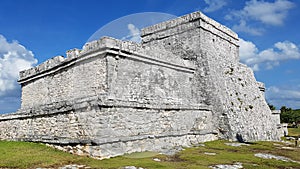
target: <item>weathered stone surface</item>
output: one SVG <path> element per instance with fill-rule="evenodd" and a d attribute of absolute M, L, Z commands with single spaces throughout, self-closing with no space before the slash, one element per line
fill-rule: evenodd
<path fill-rule="evenodd" d="M 271 154 L 261 153 L 258 153 L 254 154 L 254 156 L 265 159 L 274 159 L 286 162 L 292 162 L 299 163 L 300 165 L 300 162 L 293 160 L 289 158 L 283 156 L 279 156 Z"/>
<path fill-rule="evenodd" d="M 68 50 L 66 58 L 59 56 L 51 59 L 34 68 L 20 72 L 19 82 L 22 87 L 22 107 L 16 113 L 0 116 L 0 139 L 34 141 L 55 144 L 65 150 L 79 154 L 87 154 L 94 157 L 103 158 L 134 152 L 149 151 L 170 152 L 171 147 L 187 146 L 221 138 L 243 141 L 270 140 L 278 140 L 283 133 L 279 127 L 278 114 L 271 113 L 264 99 L 264 85 L 256 81 L 251 69 L 239 62 L 238 51 L 238 36 L 229 29 L 207 17 L 200 12 L 195 12 L 170 21 L 151 26 L 142 30 L 142 43 L 126 42 L 107 37 L 85 44 L 82 50 L 76 49 Z"/>
<path fill-rule="evenodd" d="M 272 120 L 273 116 L 266 103 L 263 92 L 264 86 L 255 80 L 252 70 L 246 66 L 238 62 L 238 36 L 227 28 L 219 24 L 205 16 L 200 12 L 196 12 L 171 21 L 153 26 L 145 29 L 142 34 L 144 45 L 149 46 L 154 46 L 173 53 L 185 60 L 189 60 L 194 62 L 196 66 L 195 77 L 197 82 L 195 86 L 200 96 L 205 96 L 202 101 L 213 107 L 214 117 L 214 121 L 218 121 L 215 125 L 220 131 L 221 137 L 228 139 L 244 141 L 265 140 L 278 140 L 281 133 Z"/>
<path fill-rule="evenodd" d="M 212 166 L 208 167 L 210 168 L 215 169 L 239 169 L 243 168 L 243 167 L 242 163 L 236 162 L 238 163 L 231 164 L 233 165 L 225 164 L 220 164 Z"/>

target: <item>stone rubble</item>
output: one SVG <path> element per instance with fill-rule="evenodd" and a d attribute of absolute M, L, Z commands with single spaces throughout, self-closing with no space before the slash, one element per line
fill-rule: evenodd
<path fill-rule="evenodd" d="M 126 166 L 121 169 L 145 169 L 141 167 L 130 166 Z"/>
<path fill-rule="evenodd" d="M 291 147 L 281 147 L 281 149 L 294 150 L 297 148 Z"/>
<path fill-rule="evenodd" d="M 217 154 L 216 153 L 208 152 L 204 152 L 205 155 L 209 155 L 213 156 Z"/>
<path fill-rule="evenodd" d="M 58 169 L 90 169 L 92 168 L 84 165 L 72 164 L 68 164 L 70 165 L 61 166 L 63 167 L 58 167 Z M 53 168 L 35 168 L 38 169 L 55 169 Z"/>
<path fill-rule="evenodd" d="M 236 163 L 231 165 L 227 164 L 222 165 L 224 164 L 213 165 L 215 166 L 210 166 L 210 168 L 215 169 L 239 169 L 243 168 L 242 163 Z"/>
<path fill-rule="evenodd" d="M 283 156 L 279 156 L 265 153 L 258 153 L 254 154 L 254 156 L 265 159 L 274 159 L 287 162 L 292 162 L 299 163 L 300 165 L 300 162 L 298 161 L 293 160 L 289 158 Z"/>
<path fill-rule="evenodd" d="M 73 165 L 68 165 L 61 167 L 58 168 L 60 169 L 91 169 L 91 167 L 88 167 L 84 165 L 80 165 L 72 164 Z"/>
<path fill-rule="evenodd" d="M 159 162 L 162 161 L 158 158 L 153 158 L 153 161 Z"/>
<path fill-rule="evenodd" d="M 227 145 L 235 147 L 245 146 L 249 146 L 249 144 L 243 143 L 224 143 Z"/>

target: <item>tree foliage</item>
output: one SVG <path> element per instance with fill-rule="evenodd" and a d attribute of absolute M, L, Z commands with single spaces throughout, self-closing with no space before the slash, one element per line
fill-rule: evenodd
<path fill-rule="evenodd" d="M 268 103 L 268 107 L 269 105 L 270 110 L 276 110 L 276 107 L 273 105 Z"/>
<path fill-rule="evenodd" d="M 281 122 L 284 123 L 296 124 L 300 123 L 300 110 L 298 109 L 299 110 L 294 110 L 290 108 L 285 107 L 287 106 L 282 106 L 280 110 L 281 110 L 281 116 L 280 114 Z"/>

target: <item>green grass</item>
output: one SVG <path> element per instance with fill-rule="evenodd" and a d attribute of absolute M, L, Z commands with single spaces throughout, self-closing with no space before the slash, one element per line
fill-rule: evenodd
<path fill-rule="evenodd" d="M 291 136 L 295 136 L 293 137 L 300 136 L 300 128 L 288 128 L 288 135 Z"/>
<path fill-rule="evenodd" d="M 152 152 L 135 153 L 103 160 L 98 160 L 87 157 L 83 157 L 69 154 L 46 146 L 42 144 L 22 142 L 14 142 L 0 141 L 0 168 L 27 168 L 48 167 L 57 168 L 57 167 L 69 164 L 77 164 L 89 166 L 93 168 L 101 168 L 105 169 L 112 168 L 120 168 L 126 166 L 132 166 L 141 167 L 149 169 L 155 168 L 164 169 L 182 169 L 187 168 L 196 169 L 207 168 L 212 165 L 219 164 L 232 164 L 236 162 L 240 162 L 243 163 L 244 168 L 259 168 L 263 169 L 282 168 L 300 168 L 300 164 L 291 162 L 286 162 L 267 159 L 262 159 L 254 156 L 255 153 L 269 153 L 271 154 L 284 156 L 300 162 L 300 148 L 296 148 L 289 150 L 281 148 L 288 146 L 283 143 L 263 142 L 256 142 L 248 146 L 234 147 L 223 144 L 228 141 L 218 141 L 208 142 L 203 146 L 187 148 L 173 156 L 162 155 Z M 204 152 L 216 153 L 216 155 L 208 155 Z M 153 158 L 157 158 L 161 160 L 160 162 L 154 161 Z"/>

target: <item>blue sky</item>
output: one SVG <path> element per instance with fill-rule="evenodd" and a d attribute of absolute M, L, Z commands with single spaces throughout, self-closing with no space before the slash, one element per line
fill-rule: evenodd
<path fill-rule="evenodd" d="M 266 83 L 266 95 L 267 101 L 279 108 L 283 105 L 294 108 L 300 108 L 300 29 L 300 0 L 242 0 L 238 1 L 230 0 L 115 0 L 33 0 L 0 0 L 0 113 L 15 112 L 20 106 L 20 88 L 17 83 L 18 71 L 31 67 L 57 55 L 65 55 L 66 50 L 74 48 L 81 48 L 94 33 L 101 27 L 114 20 L 127 15 L 144 12 L 161 12 L 179 16 L 199 10 L 210 17 L 232 29 L 240 35 L 240 52 L 241 62 L 246 64 L 254 70 L 257 80 Z"/>

